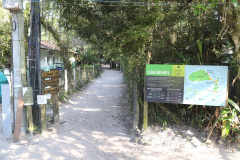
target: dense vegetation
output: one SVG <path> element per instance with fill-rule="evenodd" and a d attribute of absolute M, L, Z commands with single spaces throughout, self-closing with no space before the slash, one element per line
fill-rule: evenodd
<path fill-rule="evenodd" d="M 2 7 L 2 2 L 0 2 L 0 56 L 0 69 L 2 69 L 4 64 L 8 66 L 11 64 L 11 30 L 11 20 L 10 15 L 6 9 L 5 11 Z"/>
<path fill-rule="evenodd" d="M 227 111 L 231 128 L 231 135 L 239 136 L 240 132 L 239 127 L 239 112 L 237 104 L 239 105 L 240 86 L 239 81 L 239 40 L 240 34 L 239 7 L 237 1 L 214 1 L 210 0 L 196 1 L 192 0 L 170 1 L 142 1 L 138 3 L 134 1 L 127 1 L 136 3 L 119 2 L 115 3 L 102 1 L 97 2 L 56 0 L 52 0 L 59 11 L 60 17 L 60 24 L 64 27 L 74 31 L 76 35 L 82 38 L 87 42 L 93 44 L 98 51 L 101 51 L 106 58 L 111 58 L 115 60 L 120 60 L 124 70 L 125 81 L 129 89 L 129 93 L 133 100 L 134 105 L 133 109 L 135 114 L 135 127 L 140 127 L 143 119 L 144 93 L 144 76 L 145 66 L 147 63 L 156 64 L 164 64 L 168 63 L 172 64 L 205 65 L 226 65 L 230 67 L 229 86 L 229 99 L 231 99 Z M 198 106 L 191 106 L 171 104 L 159 104 L 149 103 L 149 118 L 154 121 L 163 123 L 170 118 L 163 116 L 162 111 L 170 113 L 171 119 L 180 120 L 184 122 L 199 126 L 200 128 L 211 127 L 213 123 L 217 118 L 220 113 L 220 107 Z M 216 127 L 221 128 L 220 122 Z M 136 112 L 141 114 L 136 116 Z"/>
<path fill-rule="evenodd" d="M 70 38 L 69 39 L 80 37 L 85 42 L 92 45 L 91 51 L 103 54 L 106 59 L 118 60 L 123 67 L 125 80 L 129 93 L 134 105 L 133 110 L 135 114 L 134 123 L 134 129 L 142 128 L 143 120 L 143 113 L 144 105 L 148 105 L 144 100 L 144 75 L 146 64 L 163 64 L 214 65 L 225 65 L 229 66 L 229 104 L 227 109 L 222 110 L 222 114 L 226 113 L 228 117 L 228 129 L 231 130 L 229 137 L 235 137 L 235 140 L 239 140 L 240 131 L 239 124 L 240 82 L 239 78 L 240 72 L 240 7 L 236 0 L 186 0 L 174 1 L 156 0 L 148 1 L 144 0 L 140 2 L 132 1 L 113 2 L 74 0 L 48 0 L 49 5 L 42 14 L 45 21 L 48 17 L 43 15 L 50 9 L 54 10 L 56 17 L 59 21 L 60 26 Z M 172 104 L 161 104 L 149 103 L 149 118 L 151 122 L 164 123 L 171 121 L 188 123 L 197 126 L 202 129 L 206 127 L 211 127 L 220 114 L 221 108 L 209 106 L 192 106 Z M 221 123 L 219 122 L 216 127 L 221 130 Z M 166 111 L 170 117 L 166 116 Z"/>

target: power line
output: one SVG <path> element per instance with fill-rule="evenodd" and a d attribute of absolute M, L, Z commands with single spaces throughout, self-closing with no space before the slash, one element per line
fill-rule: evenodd
<path fill-rule="evenodd" d="M 178 4 L 176 5 L 183 4 L 192 4 L 190 3 L 164 3 L 158 2 L 160 3 L 150 2 L 141 2 L 137 1 L 135 2 L 121 1 L 112 1 L 98 0 L 84 0 L 82 1 L 89 2 L 95 2 L 110 3 L 117 3 L 132 4 L 154 4 L 165 5 Z"/>
<path fill-rule="evenodd" d="M 81 2 L 96 2 L 107 3 L 110 5 L 108 6 L 118 6 L 120 4 L 130 4 L 147 5 L 195 5 L 200 3 L 181 3 L 177 2 L 171 3 L 155 2 L 151 2 L 135 1 L 132 2 L 128 1 L 113 1 L 97 0 L 84 0 Z M 67 5 L 94 5 L 94 4 L 78 3 L 72 3 L 66 2 L 58 3 L 54 2 L 54 4 Z M 36 0 L 25 0 L 26 3 L 26 1 L 29 2 L 36 2 Z M 216 2 L 218 3 L 214 3 L 217 4 L 227 4 L 223 2 Z M 42 2 L 38 2 L 41 3 L 47 3 L 49 2 L 40 1 Z M 202 3 L 205 4 L 212 4 L 210 3 Z M 111 4 L 108 3 L 113 3 Z M 115 4 L 117 5 L 112 5 Z"/>

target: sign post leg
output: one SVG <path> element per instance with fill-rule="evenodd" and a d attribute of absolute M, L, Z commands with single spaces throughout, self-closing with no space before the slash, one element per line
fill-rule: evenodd
<path fill-rule="evenodd" d="M 142 132 L 145 133 L 147 132 L 148 120 L 148 103 L 145 99 L 145 93 L 146 83 L 145 85 L 146 81 L 146 75 L 144 78 L 144 102 L 143 117 L 143 123 Z"/>
<path fill-rule="evenodd" d="M 59 123 L 59 113 L 58 98 L 58 93 L 54 93 L 53 95 L 52 93 L 53 107 L 53 122 L 55 123 Z"/>
<path fill-rule="evenodd" d="M 147 132 L 148 120 L 148 102 L 144 100 L 144 104 L 143 117 L 143 124 L 142 131 L 143 133 Z"/>
<path fill-rule="evenodd" d="M 227 137 L 227 127 L 226 129 L 227 125 L 227 120 L 223 120 L 225 121 L 222 121 L 222 141 L 225 141 Z M 226 102 L 226 104 L 224 108 L 227 108 L 228 106 L 228 95 L 229 81 L 229 70 L 228 72 L 227 87 Z M 227 114 L 226 114 L 224 115 L 223 116 L 223 117 L 227 117 Z"/>
<path fill-rule="evenodd" d="M 41 123 L 42 131 L 45 131 L 47 127 L 46 114 L 46 104 L 42 104 L 40 105 L 41 109 Z"/>
<path fill-rule="evenodd" d="M 34 129 L 33 125 L 33 121 L 32 110 L 32 106 L 28 105 L 27 107 L 26 105 L 27 111 L 27 118 L 28 128 L 30 135 L 33 135 L 33 127 Z"/>

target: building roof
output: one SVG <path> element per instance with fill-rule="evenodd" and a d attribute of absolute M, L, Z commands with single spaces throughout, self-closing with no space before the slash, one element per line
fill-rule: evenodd
<path fill-rule="evenodd" d="M 41 49 L 54 50 L 60 51 L 60 49 L 57 45 L 57 44 L 52 43 L 45 41 L 41 40 Z"/>
<path fill-rule="evenodd" d="M 41 40 L 41 49 L 51 50 L 60 51 L 60 49 L 57 45 L 57 44 L 52 43 L 45 41 Z M 75 54 L 76 54 L 78 53 L 72 50 L 71 50 L 68 52 Z"/>

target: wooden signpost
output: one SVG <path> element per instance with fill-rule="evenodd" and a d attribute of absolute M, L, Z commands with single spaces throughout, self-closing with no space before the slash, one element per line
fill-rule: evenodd
<path fill-rule="evenodd" d="M 44 95 L 48 94 L 52 94 L 53 108 L 53 121 L 54 123 L 58 123 L 59 121 L 59 112 L 58 101 L 59 85 L 58 87 L 59 82 L 59 78 L 60 74 L 58 70 L 54 70 L 52 71 L 42 71 L 42 92 Z M 46 130 L 46 104 L 40 102 L 41 109 L 41 113 L 42 117 L 41 120 L 42 126 L 42 130 Z M 47 77 L 47 81 L 46 79 Z"/>
<path fill-rule="evenodd" d="M 40 106 L 41 110 L 41 123 L 42 127 L 41 125 L 43 131 L 46 130 L 47 126 L 46 128 L 47 125 L 46 120 L 46 108 L 47 100 L 46 95 L 38 95 L 37 98 L 37 102 Z"/>
<path fill-rule="evenodd" d="M 59 79 L 57 78 L 58 79 L 44 80 L 42 83 L 42 87 L 44 88 L 48 86 L 57 86 L 59 83 Z"/>
<path fill-rule="evenodd" d="M 59 91 L 59 86 L 55 86 L 57 87 L 54 87 L 43 89 L 43 94 L 52 94 L 60 92 Z"/>
<path fill-rule="evenodd" d="M 33 135 L 34 128 L 33 125 L 32 107 L 33 103 L 34 105 L 33 100 L 33 94 L 32 87 L 23 87 L 23 96 L 24 106 L 26 106 L 27 112 L 26 111 L 27 117 L 27 121 L 29 134 L 32 135 Z"/>
<path fill-rule="evenodd" d="M 42 71 L 42 79 L 49 78 L 58 78 L 60 76 L 59 71 L 60 70 L 56 70 L 52 71 Z"/>

